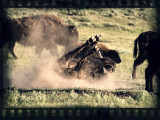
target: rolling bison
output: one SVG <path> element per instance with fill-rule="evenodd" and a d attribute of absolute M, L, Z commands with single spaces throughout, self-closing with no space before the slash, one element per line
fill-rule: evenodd
<path fill-rule="evenodd" d="M 159 72 L 160 66 L 160 33 L 155 31 L 147 31 L 149 32 L 144 32 L 140 34 L 138 38 L 135 40 L 134 51 L 134 57 L 136 57 L 137 55 L 137 43 L 139 47 L 139 54 L 136 60 L 134 62 L 132 76 L 134 78 L 136 78 L 136 70 L 138 66 L 144 62 L 144 60 L 147 60 L 148 62 L 148 66 L 145 71 L 146 86 L 145 89 L 150 92 L 154 91 L 153 90 L 153 85 L 152 80 L 154 75 L 158 75 L 160 71 Z"/>
<path fill-rule="evenodd" d="M 66 74 L 64 75 L 74 76 L 78 78 L 98 78 L 102 76 L 108 72 L 113 72 L 115 69 L 115 65 L 116 63 L 120 63 L 121 61 L 120 57 L 117 51 L 107 49 L 104 45 L 100 44 L 97 44 L 99 40 L 100 35 L 96 35 L 95 37 L 92 37 L 88 40 L 86 42 L 75 49 L 64 55 L 60 58 L 57 61 L 57 62 L 61 68 L 63 74 L 64 73 Z"/>
<path fill-rule="evenodd" d="M 2 23 L 2 39 L 0 42 L 0 48 L 4 46 L 5 42 L 9 44 L 8 48 L 9 50 L 12 54 L 15 59 L 17 58 L 17 57 L 14 52 L 14 48 L 16 41 L 21 44 L 25 46 L 35 46 L 35 52 L 40 56 L 44 48 L 49 50 L 51 54 L 55 56 L 58 53 L 56 44 L 57 45 L 61 45 L 65 46 L 67 52 L 75 48 L 78 43 L 78 32 L 75 26 L 69 26 L 65 25 L 63 21 L 58 17 L 54 15 L 50 15 L 44 14 L 46 15 L 39 15 L 28 17 L 16 19 L 8 20 Z"/>

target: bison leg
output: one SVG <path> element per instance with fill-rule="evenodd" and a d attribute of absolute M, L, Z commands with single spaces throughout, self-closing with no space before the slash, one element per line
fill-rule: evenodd
<path fill-rule="evenodd" d="M 11 41 L 13 42 L 9 42 L 9 44 L 8 48 L 15 60 L 16 58 L 17 60 L 17 57 L 14 52 L 15 41 Z"/>
<path fill-rule="evenodd" d="M 138 66 L 144 62 L 145 58 L 143 57 L 138 57 L 134 62 L 132 74 L 132 78 L 134 78 L 135 80 L 136 76 L 136 70 Z"/>
<path fill-rule="evenodd" d="M 156 74 L 157 78 L 160 79 L 160 75 L 159 70 Z"/>
<path fill-rule="evenodd" d="M 153 77 L 155 73 L 155 69 L 153 69 L 153 67 L 149 65 L 146 69 L 145 72 L 146 85 L 145 90 L 147 90 L 149 92 L 153 92 Z"/>
<path fill-rule="evenodd" d="M 54 46 L 53 47 L 49 49 L 51 54 L 54 56 L 58 56 L 59 55 L 58 52 L 57 46 L 56 45 Z"/>
<path fill-rule="evenodd" d="M 41 55 L 44 48 L 39 46 L 36 46 L 35 51 L 35 53 L 39 56 L 37 57 L 41 58 Z"/>

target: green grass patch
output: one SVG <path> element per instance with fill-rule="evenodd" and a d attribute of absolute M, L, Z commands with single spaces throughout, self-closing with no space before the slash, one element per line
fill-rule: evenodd
<path fill-rule="evenodd" d="M 120 91 L 117 91 L 112 94 L 113 91 L 108 91 L 106 95 L 106 91 L 88 90 L 88 92 L 82 90 L 82 92 L 80 93 L 76 92 L 74 89 L 69 92 L 57 90 L 54 90 L 50 92 L 44 91 L 40 91 L 24 92 L 20 92 L 16 89 L 14 90 L 9 90 L 4 94 L 5 98 L 5 107 L 19 107 L 17 108 L 26 107 L 97 107 L 116 108 L 147 108 L 156 107 L 157 103 L 156 105 L 157 96 L 144 91 L 140 91 L 136 93 L 136 95 L 135 96 L 133 91 L 131 92 L 134 96 L 128 95 L 130 96 L 125 95 L 121 96 L 122 97 L 116 95 L 116 92 L 118 93 Z M 127 91 L 123 91 L 124 94 Z"/>

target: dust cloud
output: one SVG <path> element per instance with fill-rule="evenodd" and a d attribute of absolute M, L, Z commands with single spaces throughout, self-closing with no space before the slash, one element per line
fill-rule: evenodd
<path fill-rule="evenodd" d="M 126 85 L 116 81 L 113 76 L 112 74 L 109 74 L 100 79 L 87 80 L 85 79 L 78 79 L 71 77 L 67 77 L 59 73 L 56 68 L 58 68 L 57 64 L 56 64 L 52 61 L 46 60 L 44 60 L 35 65 L 31 65 L 32 67 L 29 72 L 24 70 L 17 73 L 15 73 L 10 76 L 11 80 L 11 87 L 22 88 L 30 88 L 28 89 L 37 88 L 47 88 L 51 89 L 75 88 L 86 88 L 103 89 L 115 89 L 124 88 L 128 87 Z"/>
<path fill-rule="evenodd" d="M 10 81 L 10 85 L 11 87 L 22 88 L 50 88 L 54 89 L 61 88 L 84 88 L 105 89 L 111 89 L 126 88 L 127 86 L 121 83 L 117 82 L 114 78 L 112 74 L 109 74 L 101 79 L 93 80 L 78 79 L 71 77 L 67 77 L 64 75 L 59 73 L 59 70 L 55 69 L 56 68 L 60 67 L 55 63 L 55 59 L 54 61 L 46 58 L 42 59 L 41 57 L 41 59 L 37 59 L 32 63 L 25 65 L 25 63 L 22 63 L 22 65 L 16 64 L 13 69 L 9 75 Z M 68 38 L 65 40 L 69 40 L 74 41 L 73 34 L 70 38 L 67 32 L 69 28 L 66 26 L 56 25 L 55 23 L 51 21 L 49 22 L 45 20 L 37 24 L 34 20 L 32 17 L 32 19 L 26 18 L 26 22 L 24 22 L 19 20 L 21 28 L 23 29 L 17 29 L 20 30 L 19 34 L 20 34 L 25 31 L 29 31 L 25 33 L 26 35 L 27 36 L 23 35 L 20 41 L 18 41 L 21 45 L 26 46 L 35 46 L 35 54 L 39 55 L 40 56 L 43 50 L 44 49 L 48 49 L 51 55 L 55 54 L 56 58 L 57 56 L 57 51 L 56 44 L 60 44 L 65 46 L 73 42 L 63 40 L 62 38 Z M 34 27 L 30 29 L 30 22 L 35 23 Z M 74 32 L 75 36 L 77 37 L 77 31 Z M 27 22 L 27 26 L 23 25 L 24 23 L 26 24 Z M 26 65 L 28 68 L 30 69 L 26 69 Z M 53 40 L 54 38 L 54 42 L 53 44 Z M 52 22 L 52 24 L 48 24 L 51 23 Z"/>

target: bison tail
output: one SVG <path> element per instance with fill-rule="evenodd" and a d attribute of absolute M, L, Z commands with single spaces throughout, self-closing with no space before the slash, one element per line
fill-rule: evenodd
<path fill-rule="evenodd" d="M 136 39 L 134 43 L 134 51 L 133 56 L 136 57 L 137 55 L 137 45 L 138 39 Z"/>

